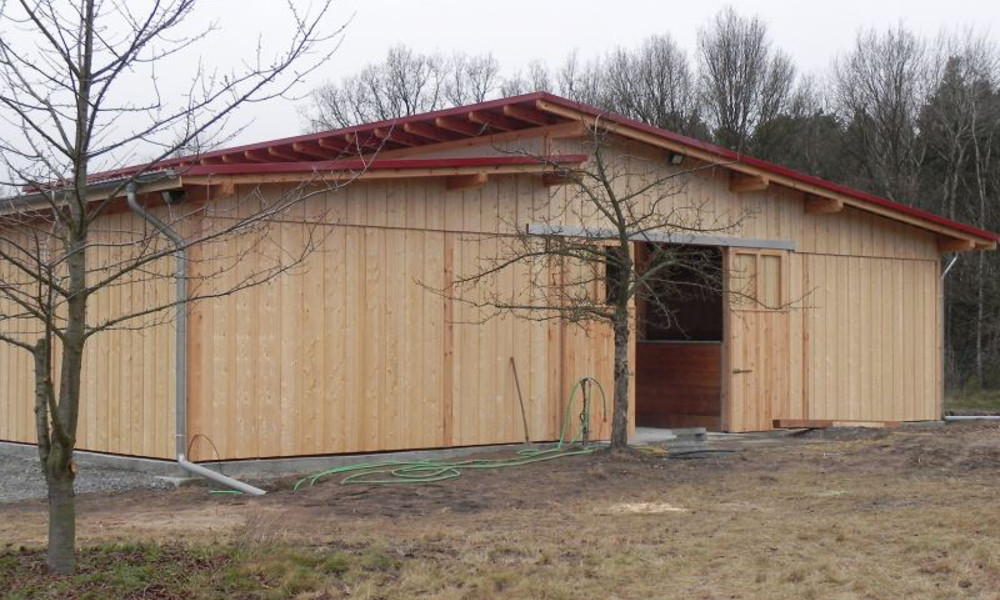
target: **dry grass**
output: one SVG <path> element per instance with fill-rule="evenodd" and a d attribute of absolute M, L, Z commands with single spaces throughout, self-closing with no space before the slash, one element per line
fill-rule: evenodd
<path fill-rule="evenodd" d="M 273 584 L 245 597 L 490 599 L 723 598 L 809 599 L 958 598 L 1000 599 L 1000 429 L 979 426 L 903 432 L 868 440 L 787 444 L 749 449 L 732 458 L 697 461 L 587 458 L 466 477 L 426 489 L 346 488 L 330 482 L 304 493 L 279 492 L 262 501 L 206 499 L 198 489 L 168 495 L 120 497 L 109 510 L 86 509 L 80 532 L 91 543 L 123 540 L 230 544 L 239 558 L 239 572 Z M 37 543 L 32 533 L 43 517 L 39 506 L 0 509 L 0 543 Z M 189 526 L 186 519 L 144 520 L 147 515 L 175 512 L 204 518 Z M 205 529 L 214 516 L 221 517 L 214 531 Z"/>

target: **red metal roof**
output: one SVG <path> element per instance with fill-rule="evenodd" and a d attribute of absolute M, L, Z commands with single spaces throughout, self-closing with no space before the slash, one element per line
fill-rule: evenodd
<path fill-rule="evenodd" d="M 528 94 L 330 131 L 296 136 L 208 152 L 194 157 L 184 157 L 160 162 L 151 169 L 147 164 L 93 175 L 94 180 L 125 176 L 144 170 L 182 169 L 185 174 L 214 174 L 300 172 L 326 170 L 431 168 L 432 164 L 422 159 L 372 159 L 362 163 L 357 157 L 371 156 L 379 150 L 392 150 L 432 145 L 442 142 L 573 121 L 573 119 L 538 110 L 537 104 L 540 100 L 652 135 L 679 145 L 713 155 L 726 162 L 741 164 L 925 221 L 992 242 L 1000 240 L 1000 235 L 957 222 L 896 202 L 837 184 L 698 140 L 661 129 L 584 104 L 544 92 Z M 476 165 L 485 166 L 497 158 L 478 157 Z"/>

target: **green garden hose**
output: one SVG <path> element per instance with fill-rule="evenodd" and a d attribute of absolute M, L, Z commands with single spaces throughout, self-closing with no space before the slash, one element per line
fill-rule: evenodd
<path fill-rule="evenodd" d="M 361 463 L 329 469 L 300 479 L 292 489 L 297 490 L 306 483 L 310 486 L 327 477 L 342 476 L 341 485 L 362 484 L 369 485 L 434 483 L 459 477 L 464 470 L 507 468 L 568 457 L 592 454 L 596 448 L 585 444 L 584 433 L 589 427 L 591 406 L 587 393 L 583 393 L 579 427 L 572 438 L 567 439 L 574 401 L 578 392 L 582 391 L 586 384 L 593 383 L 601 394 L 603 418 L 607 420 L 607 399 L 603 387 L 598 380 L 592 377 L 584 377 L 577 381 L 571 389 L 558 441 L 551 447 L 539 449 L 530 448 L 518 451 L 515 457 L 500 459 L 470 459 L 458 461 L 437 461 L 431 460 L 409 461 L 387 461 L 371 463 Z"/>

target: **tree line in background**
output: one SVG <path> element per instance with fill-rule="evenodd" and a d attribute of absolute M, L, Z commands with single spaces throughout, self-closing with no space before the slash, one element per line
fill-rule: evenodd
<path fill-rule="evenodd" d="M 773 44 L 763 19 L 741 15 L 731 8 L 722 10 L 699 30 L 693 56 L 666 34 L 651 36 L 635 47 L 620 47 L 605 54 L 584 59 L 575 51 L 557 67 L 534 61 L 527 69 L 506 75 L 493 55 L 424 55 L 404 46 L 393 47 L 383 61 L 315 90 L 304 113 L 311 131 L 338 128 L 544 89 L 658 127 L 700 139 L 989 230 L 1000 231 L 1000 53 L 996 40 L 970 29 L 923 38 L 903 27 L 858 32 L 850 48 L 834 59 L 826 72 L 814 77 L 799 72 L 792 59 Z M 1000 388 L 1000 288 L 996 281 L 1000 255 L 993 253 L 962 254 L 948 278 L 945 311 L 947 380 L 952 389 Z"/>

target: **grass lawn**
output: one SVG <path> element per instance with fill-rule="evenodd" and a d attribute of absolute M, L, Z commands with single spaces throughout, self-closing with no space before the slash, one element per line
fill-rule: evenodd
<path fill-rule="evenodd" d="M 1000 427 L 966 424 L 932 428 L 904 428 L 896 431 L 816 434 L 745 446 L 733 455 L 701 460 L 595 455 L 492 472 L 478 472 L 435 485 L 382 487 L 344 486 L 333 480 L 294 493 L 286 481 L 262 499 L 210 496 L 201 488 L 80 498 L 81 573 L 71 578 L 47 578 L 42 568 L 45 516 L 43 503 L 0 504 L 0 598 L 203 599 L 339 598 L 526 599 L 764 598 L 769 599 L 1000 598 Z"/>
<path fill-rule="evenodd" d="M 972 392 L 958 392 L 951 394 L 946 398 L 945 405 L 945 410 L 960 411 L 970 413 L 995 413 L 1000 414 L 1000 390 L 983 390 Z"/>

